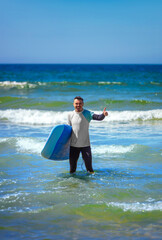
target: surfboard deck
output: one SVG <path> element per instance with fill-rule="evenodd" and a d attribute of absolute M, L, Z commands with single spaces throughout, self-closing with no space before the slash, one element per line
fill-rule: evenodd
<path fill-rule="evenodd" d="M 41 150 L 41 155 L 45 158 L 52 160 L 60 161 L 61 160 L 65 160 L 69 159 L 70 140 L 72 129 L 72 127 L 68 125 L 64 124 L 62 125 L 58 125 L 54 127 L 49 135 L 44 147 L 42 151 Z"/>

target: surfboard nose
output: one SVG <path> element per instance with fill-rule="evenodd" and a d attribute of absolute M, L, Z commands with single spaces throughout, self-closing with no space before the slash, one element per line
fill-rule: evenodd
<path fill-rule="evenodd" d="M 64 125 L 58 125 L 54 127 L 49 135 L 44 147 L 41 153 L 41 155 L 45 158 L 52 160 L 67 160 L 69 157 L 70 140 L 72 129 L 72 127 L 68 125 L 62 124 Z"/>

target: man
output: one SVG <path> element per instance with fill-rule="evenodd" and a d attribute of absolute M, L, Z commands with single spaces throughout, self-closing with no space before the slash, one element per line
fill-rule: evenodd
<path fill-rule="evenodd" d="M 92 166 L 92 157 L 90 145 L 89 134 L 89 124 L 92 119 L 101 121 L 102 120 L 107 116 L 108 116 L 108 112 L 107 112 L 105 107 L 101 115 L 94 114 L 94 113 L 87 110 L 83 109 L 84 101 L 82 100 L 84 99 L 79 96 L 78 96 L 74 98 L 73 107 L 74 105 L 74 111 L 69 114 L 68 117 L 68 124 L 73 127 L 72 128 L 72 133 L 70 147 L 70 153 L 69 157 L 70 165 L 70 173 L 75 173 L 77 166 L 77 162 L 81 151 L 83 159 L 85 163 L 86 168 L 88 172 L 92 173 L 94 172 Z"/>

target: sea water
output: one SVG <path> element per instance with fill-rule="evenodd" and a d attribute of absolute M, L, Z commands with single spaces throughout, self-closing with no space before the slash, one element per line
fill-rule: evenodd
<path fill-rule="evenodd" d="M 161 150 L 162 142 L 162 97 L 161 93 L 162 81 L 162 65 L 45 65 L 7 65 L 0 65 L 0 233 L 1 239 L 82 239 L 126 239 L 161 239 L 162 201 L 161 197 L 162 181 L 161 164 L 162 154 Z M 56 124 L 66 124 L 68 112 L 73 110 L 73 98 L 78 95 L 84 98 L 84 107 L 100 115 L 106 106 L 109 114 L 102 122 L 91 121 L 89 130 L 93 157 L 93 167 L 95 171 L 94 175 L 88 174 L 80 156 L 76 174 L 69 175 L 69 161 L 52 161 L 43 158 L 40 153 L 51 130 Z"/>

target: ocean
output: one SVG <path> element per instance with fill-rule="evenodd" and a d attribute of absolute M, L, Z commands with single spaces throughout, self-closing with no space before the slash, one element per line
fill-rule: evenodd
<path fill-rule="evenodd" d="M 142 65 L 62 64 L 0 64 L 0 235 L 3 240 L 9 239 L 70 240 L 101 240 L 105 239 L 114 240 L 134 240 L 161 239 L 162 233 L 161 229 L 162 217 L 162 163 L 162 84 L 162 65 Z M 80 155 L 76 174 L 69 175 L 69 161 L 55 161 L 44 159 L 40 153 L 52 128 L 59 124 L 66 124 L 69 111 L 73 111 L 73 100 L 76 95 L 84 98 L 84 108 L 100 114 L 106 106 L 109 115 L 102 122 L 91 121 L 89 130 L 95 175 L 88 174 Z"/>

